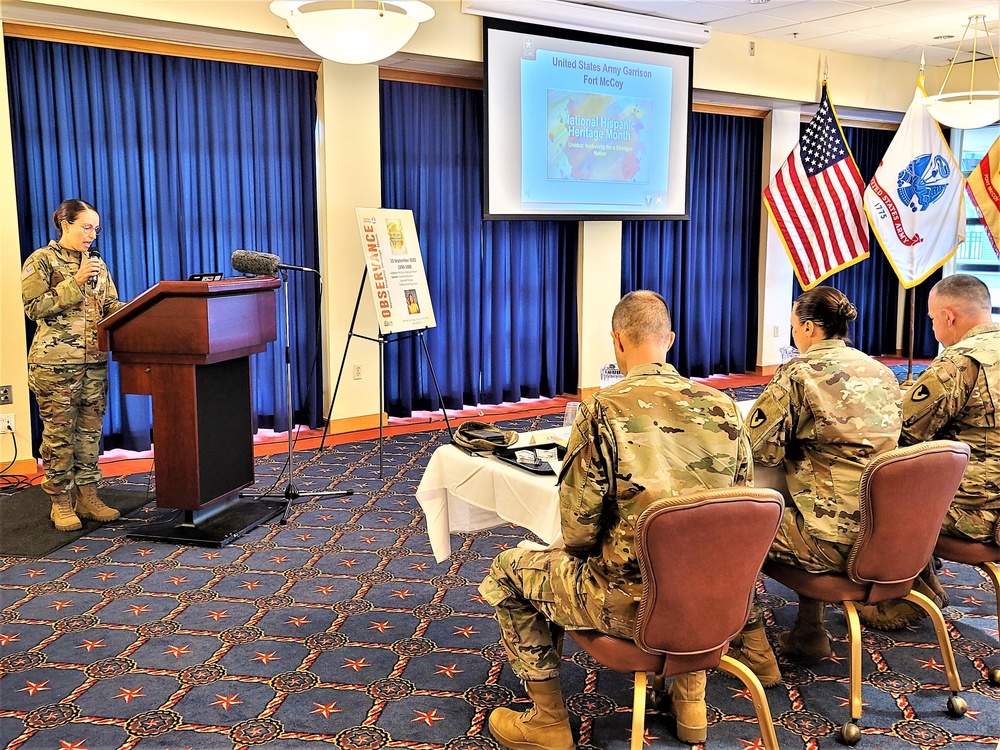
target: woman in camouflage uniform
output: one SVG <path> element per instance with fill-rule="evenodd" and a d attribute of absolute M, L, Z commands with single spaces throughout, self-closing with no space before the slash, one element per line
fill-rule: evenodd
<path fill-rule="evenodd" d="M 794 303 L 790 321 L 793 339 L 800 355 L 781 365 L 752 408 L 747 421 L 756 465 L 784 467 L 792 505 L 785 509 L 783 520 L 769 556 L 777 561 L 816 573 L 846 570 L 847 557 L 860 529 L 860 477 L 866 465 L 877 455 L 896 448 L 901 429 L 901 396 L 896 377 L 890 369 L 847 344 L 848 324 L 858 316 L 856 308 L 841 291 L 823 285 L 803 293 Z M 798 617 L 795 628 L 778 639 L 784 653 L 817 660 L 831 654 L 830 640 L 824 626 L 822 602 L 800 597 Z M 730 647 L 733 655 L 756 672 L 765 686 L 775 685 L 782 678 L 756 605 L 747 626 Z"/>
<path fill-rule="evenodd" d="M 63 201 L 51 217 L 60 238 L 33 252 L 23 264 L 21 283 L 25 314 L 38 324 L 28 355 L 28 384 L 36 398 L 43 427 L 41 450 L 45 478 L 41 487 L 52 497 L 50 517 L 58 531 L 70 531 L 82 528 L 80 517 L 106 522 L 118 518 L 119 514 L 98 499 L 95 487 L 101 476 L 98 464 L 99 446 L 106 404 L 107 378 L 107 354 L 97 346 L 97 322 L 122 306 L 104 262 L 88 253 L 100 230 L 99 216 L 93 206 L 77 198 Z M 72 495 L 74 486 L 78 494 L 75 510 Z"/>

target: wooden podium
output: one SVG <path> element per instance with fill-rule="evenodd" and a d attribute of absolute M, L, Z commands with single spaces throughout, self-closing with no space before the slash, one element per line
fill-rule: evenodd
<path fill-rule="evenodd" d="M 177 543 L 222 546 L 284 510 L 283 502 L 240 501 L 238 492 L 254 483 L 249 355 L 264 351 L 268 342 L 277 339 L 275 290 L 280 284 L 278 277 L 254 277 L 211 281 L 161 281 L 98 324 L 99 345 L 120 364 L 122 390 L 126 393 L 152 395 L 157 507 L 183 511 L 183 522 L 156 526 L 129 536 Z"/>

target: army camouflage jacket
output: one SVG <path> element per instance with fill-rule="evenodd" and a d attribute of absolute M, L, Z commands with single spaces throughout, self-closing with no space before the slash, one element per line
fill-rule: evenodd
<path fill-rule="evenodd" d="M 902 444 L 913 444 L 932 439 L 956 440 L 968 444 L 971 450 L 970 462 L 954 501 L 958 505 L 977 507 L 990 510 L 1000 508 L 1000 386 L 1000 324 L 990 323 L 974 327 L 957 343 L 945 349 L 919 377 L 903 399 L 903 429 L 901 439 Z"/>
<path fill-rule="evenodd" d="M 125 305 L 119 301 L 116 288 L 102 260 L 95 288 L 81 289 L 73 277 L 80 267 L 81 254 L 63 249 L 57 242 L 53 241 L 30 255 L 23 265 L 21 278 L 22 298 L 26 315 L 38 324 L 28 355 L 28 363 L 47 365 L 95 363 L 107 362 L 107 353 L 99 350 L 97 342 L 97 324 L 100 319 Z"/>
<path fill-rule="evenodd" d="M 896 448 L 901 428 L 900 389 L 892 370 L 838 339 L 826 339 L 811 346 L 805 353 L 781 365 L 751 409 L 747 422 L 755 461 L 766 467 L 784 465 L 789 492 L 809 534 L 818 540 L 846 544 L 853 543 L 860 529 L 860 478 L 866 464 L 877 455 Z"/>
<path fill-rule="evenodd" d="M 634 367 L 623 380 L 594 394 L 581 404 L 571 435 L 560 475 L 559 495 L 563 538 L 566 549 L 573 555 L 588 558 L 577 592 L 602 605 L 605 620 L 634 620 L 636 602 L 641 593 L 641 578 L 634 545 L 635 528 L 639 515 L 653 500 L 705 488 L 723 488 L 753 480 L 749 441 L 739 412 L 732 399 L 718 391 L 682 378 L 671 365 L 655 363 Z"/>

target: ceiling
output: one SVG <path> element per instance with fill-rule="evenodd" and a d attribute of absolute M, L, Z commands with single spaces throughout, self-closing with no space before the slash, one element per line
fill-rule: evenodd
<path fill-rule="evenodd" d="M 708 25 L 713 31 L 918 64 L 924 52 L 928 66 L 947 66 L 964 34 L 969 15 L 985 14 L 989 33 L 967 34 L 958 62 L 971 60 L 974 37 L 979 58 L 990 57 L 989 41 L 1000 54 L 1000 0 L 555 0 L 559 2 L 584 4 Z M 212 35 L 243 34 L 248 48 L 311 56 L 291 34 L 284 21 L 268 11 L 269 0 L 0 0 L 0 17 L 71 28 L 102 29 L 113 33 L 134 34 L 133 26 L 154 23 L 160 32 L 172 38 L 210 44 Z M 427 0 L 441 14 L 456 13 L 461 0 Z"/>
<path fill-rule="evenodd" d="M 1000 0 L 562 0 L 708 25 L 715 31 L 862 55 L 918 63 L 923 52 L 928 65 L 948 65 L 966 29 L 969 15 L 984 14 L 990 37 L 981 30 L 978 36 L 969 31 L 957 62 L 966 62 L 972 58 L 973 38 L 977 39 L 977 58 L 990 57 L 989 42 L 1000 53 L 998 27 Z"/>

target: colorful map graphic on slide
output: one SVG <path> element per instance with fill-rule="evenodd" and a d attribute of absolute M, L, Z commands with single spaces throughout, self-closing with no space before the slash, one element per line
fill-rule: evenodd
<path fill-rule="evenodd" d="M 553 89 L 547 90 L 547 178 L 552 179 L 642 183 L 650 182 L 649 145 L 650 124 L 653 114 L 653 101 L 648 99 Z"/>

